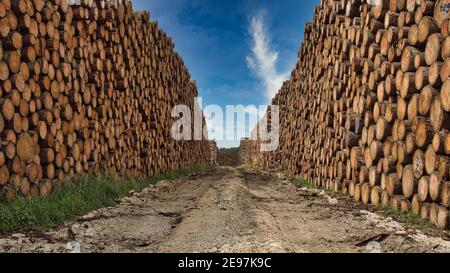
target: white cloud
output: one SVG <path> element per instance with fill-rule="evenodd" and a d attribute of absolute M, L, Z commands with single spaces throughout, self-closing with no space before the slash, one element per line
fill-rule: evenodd
<path fill-rule="evenodd" d="M 246 57 L 248 66 L 263 82 L 265 89 L 265 94 L 268 99 L 273 98 L 281 87 L 285 80 L 289 79 L 290 72 L 281 73 L 277 70 L 278 52 L 272 49 L 269 33 L 265 27 L 264 22 L 266 12 L 261 11 L 250 19 L 249 32 L 252 38 L 253 45 L 252 48 L 252 54 Z"/>

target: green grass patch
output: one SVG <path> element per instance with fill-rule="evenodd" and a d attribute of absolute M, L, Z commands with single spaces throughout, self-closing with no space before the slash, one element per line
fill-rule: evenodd
<path fill-rule="evenodd" d="M 388 207 L 384 209 L 384 210 L 388 216 L 399 219 L 401 221 L 422 231 L 424 231 L 430 229 L 431 227 L 430 223 L 428 221 L 421 219 L 421 217 L 411 212 L 403 212 L 400 210 L 395 208 L 389 207 Z"/>
<path fill-rule="evenodd" d="M 287 178 L 293 180 L 291 179 L 295 179 L 295 176 L 289 171 L 285 171 L 281 173 Z"/>
<path fill-rule="evenodd" d="M 91 211 L 105 207 L 115 206 L 118 199 L 130 195 L 131 191 L 139 192 L 151 185 L 163 180 L 172 180 L 192 174 L 196 174 L 210 172 L 215 170 L 215 165 L 200 165 L 192 168 L 179 170 L 145 179 L 135 179 L 131 180 L 106 177 L 83 177 L 78 182 L 64 181 L 57 185 L 51 195 L 47 198 L 34 197 L 26 198 L 19 198 L 12 201 L 6 201 L 3 197 L 0 201 L 0 232 L 11 232 L 26 229 L 44 229 L 54 227 L 59 225 L 78 216 L 82 216 Z"/>
<path fill-rule="evenodd" d="M 402 212 L 401 210 L 390 207 L 384 208 L 380 206 L 378 208 L 382 210 L 389 216 L 395 219 L 405 223 L 419 230 L 424 231 L 431 229 L 432 227 L 429 221 L 421 219 L 421 217 L 411 212 L 412 211 Z M 288 170 L 283 173 L 288 179 L 290 179 L 293 184 L 299 187 L 310 189 L 322 189 L 310 183 L 304 178 L 296 177 L 291 173 Z M 345 197 L 349 197 L 349 195 L 342 192 L 336 192 L 323 189 L 325 192 L 331 195 L 335 195 L 335 196 L 344 198 Z"/>
<path fill-rule="evenodd" d="M 332 191 L 327 190 L 326 192 L 329 194 L 335 196 L 333 197 L 342 198 L 349 198 L 349 195 L 345 193 L 340 190 L 338 192 Z"/>
<path fill-rule="evenodd" d="M 316 186 L 308 182 L 306 179 L 302 178 L 293 178 L 292 181 L 293 184 L 299 187 L 310 189 L 319 189 Z"/>
<path fill-rule="evenodd" d="M 236 168 L 239 170 L 245 171 L 252 170 L 252 167 L 249 165 L 244 164 L 239 166 Z"/>

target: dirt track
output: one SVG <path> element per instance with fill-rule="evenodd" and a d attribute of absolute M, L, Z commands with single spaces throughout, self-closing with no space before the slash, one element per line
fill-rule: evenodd
<path fill-rule="evenodd" d="M 194 176 L 175 181 L 163 182 L 140 193 L 124 199 L 117 207 L 100 210 L 80 218 L 75 222 L 54 230 L 38 234 L 16 234 L 0 239 L 0 252 L 149 252 L 343 252 L 450 252 L 450 242 L 437 237 L 430 237 L 409 228 L 390 219 L 352 207 L 345 198 L 338 200 L 320 191 L 297 188 L 281 176 L 276 177 L 250 171 L 243 171 L 233 168 L 220 168 L 216 173 L 206 175 Z"/>

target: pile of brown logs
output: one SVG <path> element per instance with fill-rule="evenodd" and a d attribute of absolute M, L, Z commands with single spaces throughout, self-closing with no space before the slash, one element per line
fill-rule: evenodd
<path fill-rule="evenodd" d="M 1 136 L 0 165 L 0 190 L 9 200 L 18 195 L 36 195 L 47 196 L 58 181 L 66 177 L 77 177 L 87 173 L 112 172 L 129 177 L 146 176 L 208 162 L 209 141 L 174 141 L 170 135 L 172 123 L 171 112 L 173 106 L 181 104 L 193 107 L 197 91 L 181 58 L 174 50 L 174 45 L 171 40 L 158 26 L 156 22 L 150 22 L 149 13 L 134 13 L 130 1 L 83 0 L 79 1 L 59 0 L 0 0 L 0 132 Z"/>
<path fill-rule="evenodd" d="M 210 148 L 210 163 L 214 165 L 216 165 L 218 162 L 218 151 L 217 142 L 215 141 L 211 141 L 209 142 Z"/>
<path fill-rule="evenodd" d="M 305 26 L 305 39 L 299 52 L 299 60 L 290 80 L 285 83 L 273 101 L 274 105 L 280 105 L 280 148 L 274 153 L 261 153 L 259 141 L 244 141 L 246 163 L 267 169 L 278 170 L 288 170 L 326 189 L 348 193 L 355 201 L 382 207 L 390 207 L 412 212 L 441 228 L 449 228 L 450 179 L 450 0 L 383 0 L 375 1 L 355 0 L 322 0 L 314 13 L 313 22 Z"/>
<path fill-rule="evenodd" d="M 218 164 L 221 166 L 228 166 L 235 167 L 240 165 L 240 158 L 239 149 L 220 149 L 218 152 Z"/>
<path fill-rule="evenodd" d="M 253 145 L 253 141 L 250 140 L 250 138 L 244 138 L 240 140 L 239 155 L 239 159 L 241 163 L 250 163 L 252 156 L 253 155 L 257 154 L 257 152 L 250 149 L 257 147 L 255 146 L 257 145 Z"/>

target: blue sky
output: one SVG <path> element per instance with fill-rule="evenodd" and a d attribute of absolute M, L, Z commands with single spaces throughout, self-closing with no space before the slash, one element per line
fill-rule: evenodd
<path fill-rule="evenodd" d="M 295 66 L 299 46 L 303 38 L 304 24 L 312 20 L 313 7 L 319 4 L 319 0 L 193 0 L 133 0 L 134 10 L 150 10 L 151 20 L 157 20 L 160 27 L 168 33 L 175 43 L 177 52 L 181 54 L 190 72 L 191 76 L 196 82 L 204 105 L 217 104 L 225 109 L 225 105 L 263 105 L 268 103 L 273 95 L 277 92 L 284 80 L 288 79 L 291 71 Z M 248 135 L 248 130 L 238 130 L 229 126 L 222 131 L 237 131 L 237 139 Z M 219 141 L 219 146 L 224 147 L 239 146 L 239 141 Z M 255 125 L 248 122 L 246 127 L 251 128 Z"/>

